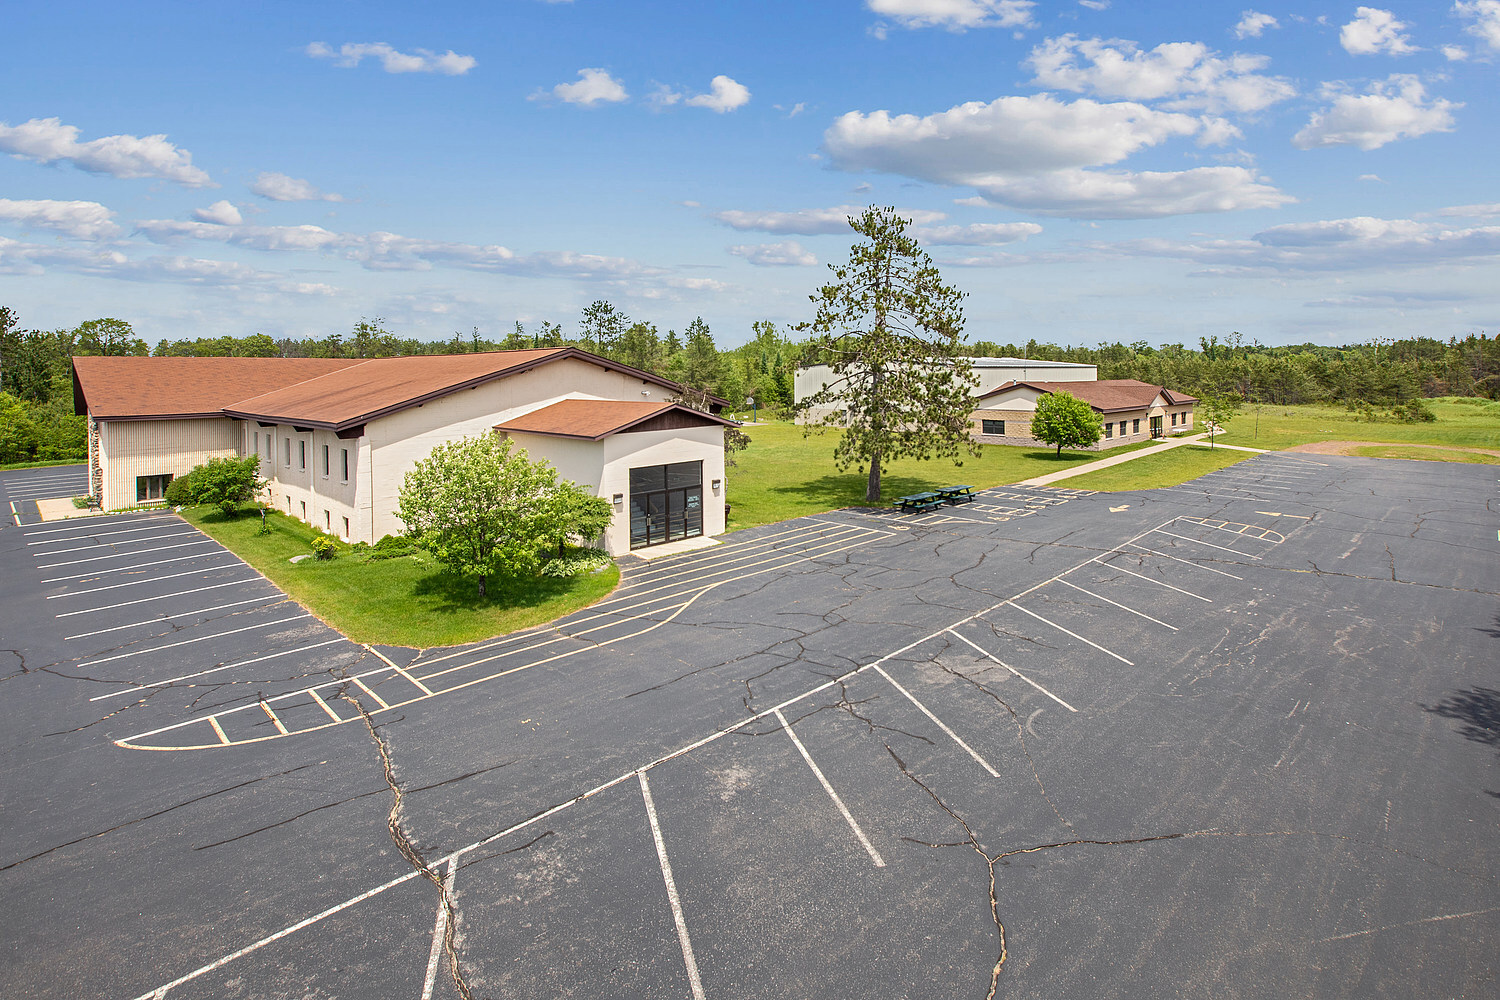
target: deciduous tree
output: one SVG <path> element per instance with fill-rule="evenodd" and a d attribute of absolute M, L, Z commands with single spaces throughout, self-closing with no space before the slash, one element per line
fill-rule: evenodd
<path fill-rule="evenodd" d="M 556 539 L 548 498 L 557 486 L 556 472 L 548 462 L 530 460 L 524 450 L 513 450 L 511 442 L 490 433 L 437 446 L 407 474 L 399 494 L 397 513 L 412 537 L 457 575 L 477 577 L 479 598 L 487 597 L 487 582 L 491 576 L 515 575 L 536 569 L 542 545 Z"/>
<path fill-rule="evenodd" d="M 1101 417 L 1085 402 L 1065 391 L 1044 393 L 1038 397 L 1031 425 L 1031 437 L 1056 446 L 1058 456 L 1063 447 L 1082 448 L 1091 446 L 1099 440 L 1103 432 Z"/>
<path fill-rule="evenodd" d="M 882 463 L 904 457 L 923 459 L 946 457 L 961 465 L 960 453 L 979 454 L 968 430 L 973 365 L 962 353 L 962 293 L 945 284 L 928 254 L 905 232 L 911 221 L 898 216 L 893 208 L 871 208 L 849 224 L 865 241 L 854 245 L 847 264 L 829 265 L 835 279 L 809 298 L 818 306 L 815 319 L 796 328 L 814 334 L 804 350 L 804 360 L 823 360 L 831 369 L 833 381 L 802 402 L 803 407 L 832 407 L 817 423 L 845 431 L 833 451 L 837 468 L 868 467 L 867 501 L 880 501 Z"/>
<path fill-rule="evenodd" d="M 1217 394 L 1204 397 L 1199 403 L 1197 409 L 1201 419 L 1205 423 L 1209 438 L 1211 450 L 1214 446 L 1214 437 L 1231 418 L 1239 413 L 1240 397 L 1234 394 Z"/>

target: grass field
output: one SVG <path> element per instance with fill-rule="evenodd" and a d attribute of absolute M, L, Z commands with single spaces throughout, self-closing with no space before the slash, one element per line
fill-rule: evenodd
<path fill-rule="evenodd" d="M 1500 465 L 1500 456 L 1494 456 L 1478 453 L 1455 451 L 1445 449 L 1414 446 L 1368 445 L 1352 449 L 1355 455 L 1363 457 L 1390 458 L 1412 460 L 1468 463 Z"/>
<path fill-rule="evenodd" d="M 1142 457 L 1116 466 L 1062 480 L 1057 485 L 1064 488 L 1109 491 L 1142 490 L 1176 485 L 1252 457 L 1253 453 L 1228 449 L 1212 449 L 1190 445 L 1185 445 L 1160 453 Z"/>
<path fill-rule="evenodd" d="M 596 574 L 564 579 L 540 577 L 517 581 L 490 580 L 490 598 L 478 602 L 475 582 L 450 575 L 426 553 L 370 562 L 340 543 L 338 557 L 327 561 L 308 559 L 292 565 L 290 557 L 311 553 L 310 541 L 319 533 L 306 524 L 279 513 L 270 513 L 271 535 L 259 535 L 260 519 L 249 506 L 239 518 L 227 519 L 213 506 L 185 509 L 182 516 L 235 553 L 327 623 L 357 642 L 424 647 L 451 645 L 488 638 L 554 620 L 607 596 L 618 583 L 619 569 L 613 564 Z"/>
<path fill-rule="evenodd" d="M 1257 420 L 1256 406 L 1248 405 L 1225 426 L 1225 433 L 1216 436 L 1216 441 L 1275 450 L 1318 441 L 1359 441 L 1489 448 L 1500 448 L 1500 401 L 1455 397 L 1426 400 L 1437 418 L 1434 422 L 1409 424 L 1395 422 L 1355 420 L 1356 414 L 1339 407 L 1315 405 L 1293 406 L 1261 406 Z"/>
<path fill-rule="evenodd" d="M 728 501 L 732 507 L 729 531 L 844 507 L 865 505 L 866 475 L 855 470 L 839 473 L 833 463 L 835 432 L 804 438 L 802 428 L 786 422 L 747 427 L 753 443 L 736 457 L 738 466 L 728 470 Z M 939 486 L 969 484 L 980 488 L 1006 484 L 1057 471 L 1146 446 L 1146 442 L 1098 452 L 1063 451 L 1060 459 L 1052 449 L 984 445 L 980 457 L 963 456 L 963 466 L 955 467 L 952 460 L 918 461 L 902 460 L 882 466 L 882 494 L 888 504 L 891 498 Z"/>

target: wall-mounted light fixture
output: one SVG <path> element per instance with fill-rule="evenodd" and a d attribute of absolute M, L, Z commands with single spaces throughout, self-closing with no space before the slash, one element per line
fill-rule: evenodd
<path fill-rule="evenodd" d="M 623 504 L 624 498 L 624 494 L 620 493 L 614 493 L 612 503 L 618 505 Z"/>
<path fill-rule="evenodd" d="M 713 479 L 712 482 L 712 487 L 713 491 L 717 493 L 720 490 L 722 481 L 719 479 Z"/>

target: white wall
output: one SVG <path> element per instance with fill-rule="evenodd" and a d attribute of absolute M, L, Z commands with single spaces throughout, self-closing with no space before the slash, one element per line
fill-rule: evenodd
<path fill-rule="evenodd" d="M 1024 359 L 974 358 L 975 382 L 971 392 L 976 398 L 1010 381 L 1053 381 L 1058 382 L 1097 381 L 1097 366 L 1085 364 L 1037 362 Z M 798 404 L 835 380 L 831 367 L 824 365 L 815 365 L 798 369 L 794 378 L 794 395 Z M 836 411 L 836 406 L 811 409 L 807 414 L 815 419 Z"/>

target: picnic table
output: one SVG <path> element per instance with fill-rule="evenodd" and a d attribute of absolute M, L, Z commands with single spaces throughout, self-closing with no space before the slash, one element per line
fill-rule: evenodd
<path fill-rule="evenodd" d="M 929 491 L 895 498 L 895 503 L 899 511 L 903 513 L 914 512 L 926 512 L 943 505 L 945 501 L 940 493 Z"/>
<path fill-rule="evenodd" d="M 954 505 L 962 503 L 972 502 L 975 498 L 972 492 L 973 486 L 965 484 L 939 488 L 936 492 L 947 504 Z"/>

